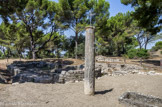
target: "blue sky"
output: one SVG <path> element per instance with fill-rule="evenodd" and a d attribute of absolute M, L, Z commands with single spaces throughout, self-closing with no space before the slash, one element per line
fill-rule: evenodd
<path fill-rule="evenodd" d="M 118 13 L 120 12 L 125 13 L 128 11 L 132 11 L 135 9 L 131 8 L 131 6 L 130 5 L 126 6 L 122 4 L 121 4 L 120 0 L 107 0 L 110 4 L 110 9 L 109 10 L 110 14 L 110 18 L 112 16 L 114 16 Z"/>
<path fill-rule="evenodd" d="M 106 0 L 110 3 L 110 7 L 109 11 L 110 13 L 110 17 L 113 16 L 114 16 L 118 13 L 121 12 L 122 13 L 126 13 L 128 11 L 132 11 L 135 9 L 131 8 L 131 6 L 130 5 L 126 6 L 122 4 L 121 4 L 120 0 Z M 67 30 L 66 32 L 65 30 L 65 35 L 69 37 L 69 36 L 74 35 L 74 32 L 71 30 Z M 148 45 L 148 49 L 149 49 L 153 46 L 154 46 L 155 43 L 151 43 L 149 44 Z M 51 1 L 56 1 L 56 2 L 59 0 L 53 0 Z M 0 20 L 0 24 L 2 22 L 1 18 Z"/>

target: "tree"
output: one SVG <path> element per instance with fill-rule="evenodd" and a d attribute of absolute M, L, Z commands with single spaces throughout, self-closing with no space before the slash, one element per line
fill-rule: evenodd
<path fill-rule="evenodd" d="M 151 51 L 159 51 L 157 50 L 162 49 L 162 41 L 160 41 L 156 43 L 155 46 L 152 47 Z"/>
<path fill-rule="evenodd" d="M 75 49 L 75 36 L 70 36 L 70 37 L 65 39 L 64 48 L 65 52 L 66 50 L 65 56 L 68 57 L 75 57 L 74 53 Z M 80 58 L 84 56 L 84 50 L 85 36 L 81 34 L 80 34 L 78 38 L 78 44 L 79 50 L 78 51 L 78 55 Z"/>
<path fill-rule="evenodd" d="M 57 33 L 54 33 L 50 41 L 46 44 L 42 50 L 38 52 L 40 54 L 37 56 L 42 58 L 43 57 L 52 57 L 56 56 L 58 59 L 61 55 L 61 51 L 64 50 L 63 47 L 65 39 L 65 36 L 64 35 L 60 35 L 57 31 Z M 42 42 L 44 42 L 43 40 Z"/>
<path fill-rule="evenodd" d="M 29 0 L 0 0 L 0 15 L 5 22 L 7 22 L 10 14 L 12 14 L 16 12 L 16 11 L 20 11 L 23 10 L 26 5 L 28 1 Z"/>
<path fill-rule="evenodd" d="M 55 19 L 56 9 L 54 6 L 56 5 L 56 3 L 51 1 L 45 0 L 28 0 L 28 1 L 25 8 L 24 9 L 20 11 L 15 11 L 17 12 L 11 15 L 10 16 L 11 20 L 12 18 L 13 23 L 17 23 L 19 22 L 25 27 L 27 34 L 28 32 L 28 36 L 30 39 L 30 47 L 29 49 L 32 54 L 33 59 L 37 58 L 36 57 L 36 53 L 42 49 L 43 49 L 46 44 L 50 41 L 54 32 L 58 29 L 57 22 Z M 50 35 L 43 34 L 45 33 L 41 30 L 47 30 L 47 28 L 49 32 L 46 32 Z M 39 42 L 44 38 L 46 38 L 42 44 L 39 44 Z"/>
<path fill-rule="evenodd" d="M 135 35 L 135 36 L 138 42 L 139 46 L 140 49 L 145 48 L 143 49 L 147 49 L 147 45 L 154 40 L 156 40 L 153 38 L 156 38 L 156 35 L 150 35 L 152 34 L 143 30 L 140 30 L 142 31 L 138 31 L 140 32 Z"/>
<path fill-rule="evenodd" d="M 13 43 L 13 47 L 17 52 L 17 54 L 21 61 L 22 56 L 22 52 L 25 52 L 25 48 L 26 49 L 30 48 L 28 47 L 30 44 L 30 40 L 29 42 L 30 38 L 29 39 L 28 34 L 25 29 L 25 28 L 21 23 L 17 23 L 15 27 L 16 27 L 15 30 L 16 28 L 16 32 L 14 32 L 16 40 L 15 38 L 15 41 Z"/>
<path fill-rule="evenodd" d="M 0 50 L 0 58 L 4 57 L 3 56 L 3 54 Z"/>
<path fill-rule="evenodd" d="M 74 31 L 75 35 L 75 57 L 77 60 L 78 48 L 78 38 L 79 34 L 83 31 L 85 24 L 87 16 L 86 17 L 86 12 L 89 10 L 87 6 L 88 3 L 87 0 L 59 0 L 59 7 L 60 12 L 58 14 L 59 19 L 63 22 L 65 26 L 66 26 L 73 31 Z"/>
<path fill-rule="evenodd" d="M 7 59 L 7 63 L 8 61 L 8 59 L 11 54 L 11 49 L 13 48 L 13 44 L 16 39 L 14 33 L 15 35 L 16 29 L 15 28 L 15 24 L 9 24 L 1 23 L 0 28 L 0 41 L 2 49 L 4 55 Z"/>
<path fill-rule="evenodd" d="M 116 55 L 120 56 L 121 54 L 125 54 L 128 49 L 138 46 L 136 44 L 136 39 L 132 36 L 137 33 L 136 32 L 133 22 L 134 24 L 134 22 L 131 16 L 131 12 L 127 12 L 126 14 L 119 13 L 115 16 L 114 16 L 107 20 L 106 24 L 106 28 L 105 26 L 104 30 L 99 31 L 100 36 L 98 37 L 97 38 L 100 43 L 109 50 L 108 53 L 110 55 Z"/>
<path fill-rule="evenodd" d="M 108 19 L 109 13 L 108 11 L 109 7 L 109 3 L 105 0 L 59 0 L 59 4 L 60 10 L 59 15 L 58 15 L 60 19 L 61 20 L 65 23 L 63 24 L 66 25 L 75 32 L 75 58 L 77 58 L 78 50 L 78 40 L 79 36 L 82 32 L 84 29 L 87 24 L 88 26 L 90 20 L 87 20 L 87 17 L 91 11 L 96 14 L 96 15 L 92 17 L 92 24 L 96 27 L 96 31 L 98 31 L 98 29 L 103 29 L 100 27 L 103 27 L 102 24 L 103 23 Z"/>
<path fill-rule="evenodd" d="M 93 0 L 89 3 L 92 11 L 95 15 L 92 17 L 92 24 L 94 24 L 95 28 L 96 29 L 95 34 L 97 37 L 101 36 L 102 32 L 105 32 L 106 28 L 107 21 L 109 18 L 109 9 L 110 5 L 109 2 L 108 2 L 105 0 Z"/>
<path fill-rule="evenodd" d="M 135 12 L 132 14 L 134 19 L 139 21 L 139 24 L 138 25 L 143 28 L 144 28 L 149 32 L 151 32 L 151 34 L 156 34 L 156 33 L 161 31 L 161 27 L 162 19 L 161 20 L 162 9 L 161 0 L 121 0 L 121 4 L 122 3 L 126 5 L 132 4 L 130 5 L 133 7 L 135 7 Z"/>

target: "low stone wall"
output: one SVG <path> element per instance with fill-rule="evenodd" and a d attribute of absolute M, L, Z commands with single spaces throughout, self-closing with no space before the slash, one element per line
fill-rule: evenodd
<path fill-rule="evenodd" d="M 158 73 L 154 71 L 143 72 L 144 68 L 138 65 L 132 64 L 123 64 L 115 63 L 117 64 L 111 63 L 96 63 L 96 67 L 100 67 L 101 68 L 101 72 L 106 75 L 111 76 L 117 76 L 129 74 L 135 74 L 150 75 L 162 75 L 162 73 Z"/>
<path fill-rule="evenodd" d="M 124 104 L 126 107 L 162 107 L 162 99 L 156 97 L 143 95 L 139 93 L 133 92 L 127 92 L 125 93 L 118 99 L 120 103 Z"/>
<path fill-rule="evenodd" d="M 143 69 L 143 67 L 137 65 L 131 64 L 121 64 L 107 63 L 96 63 L 97 68 L 98 67 L 101 67 L 102 68 L 101 71 L 103 74 L 106 74 L 111 76 L 116 75 L 124 75 L 129 73 L 134 74 L 136 74 L 142 71 Z"/>
<path fill-rule="evenodd" d="M 101 56 L 96 56 L 95 59 L 97 62 L 122 62 L 124 61 L 116 58 L 112 58 L 103 56 L 99 55 Z"/>
<path fill-rule="evenodd" d="M 75 65 L 77 66 L 69 65 L 61 65 L 57 63 L 42 62 L 42 61 L 40 62 L 23 62 L 19 63 L 17 62 L 7 66 L 7 69 L 11 72 L 12 76 L 13 83 L 14 82 L 28 82 L 45 83 L 60 83 L 71 82 L 82 81 L 84 78 L 84 65 Z M 100 76 L 101 76 L 101 70 L 100 68 L 96 68 L 95 70 L 96 78 Z"/>

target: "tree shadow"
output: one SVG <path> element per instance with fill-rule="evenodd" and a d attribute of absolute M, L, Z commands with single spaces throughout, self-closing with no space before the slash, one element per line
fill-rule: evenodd
<path fill-rule="evenodd" d="M 67 60 L 57 59 L 47 59 L 43 60 L 43 61 L 56 63 L 68 65 L 70 65 L 74 63 L 74 61 Z"/>
<path fill-rule="evenodd" d="M 113 88 L 110 88 L 112 89 L 101 91 L 97 91 L 95 92 L 96 96 L 97 94 L 101 94 L 102 95 L 107 93 L 113 91 Z"/>
<path fill-rule="evenodd" d="M 143 61 L 142 62 L 142 63 L 147 64 L 151 64 L 155 66 L 160 66 L 160 61 L 158 60 L 145 60 Z M 132 61 L 135 62 L 139 62 L 140 64 L 140 61 Z"/>

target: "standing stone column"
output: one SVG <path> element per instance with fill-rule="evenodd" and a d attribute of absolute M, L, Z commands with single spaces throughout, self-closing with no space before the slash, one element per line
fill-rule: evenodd
<path fill-rule="evenodd" d="M 95 39 L 94 34 L 94 29 L 95 31 L 94 27 L 90 26 L 86 28 L 86 32 L 85 43 L 85 66 L 84 81 L 84 93 L 87 95 L 94 95 L 95 89 L 95 48 L 94 43 Z"/>

